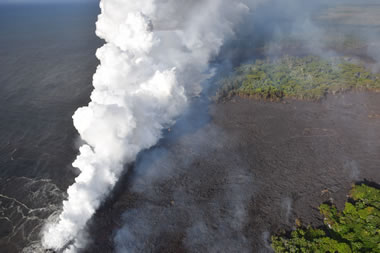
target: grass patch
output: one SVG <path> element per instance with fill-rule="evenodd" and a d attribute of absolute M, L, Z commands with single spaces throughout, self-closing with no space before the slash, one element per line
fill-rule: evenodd
<path fill-rule="evenodd" d="M 329 94 L 355 89 L 363 89 L 376 90 L 380 89 L 380 75 L 372 73 L 366 69 L 363 65 L 354 63 L 337 58 L 325 59 L 313 56 L 309 56 L 301 58 L 289 56 L 285 56 L 275 60 L 258 60 L 253 64 L 246 64 L 241 66 L 236 69 L 232 76 L 221 80 L 221 87 L 217 93 L 218 100 L 231 98 L 234 95 L 276 100 L 284 98 L 289 98 L 313 100 L 318 100 Z"/>

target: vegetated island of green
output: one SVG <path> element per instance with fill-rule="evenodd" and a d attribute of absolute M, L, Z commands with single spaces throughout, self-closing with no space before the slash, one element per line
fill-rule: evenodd
<path fill-rule="evenodd" d="M 305 228 L 298 228 L 289 235 L 272 236 L 272 247 L 276 253 L 289 252 L 310 252 L 323 253 L 328 252 L 332 253 L 369 252 L 380 252 L 380 190 L 363 184 L 361 185 L 355 185 L 352 189 L 349 196 L 351 198 L 346 203 L 343 212 L 337 210 L 335 206 L 326 204 L 322 204 L 319 209 L 324 218 L 325 227 L 318 229 L 309 227 Z"/>
<path fill-rule="evenodd" d="M 380 74 L 371 73 L 361 64 L 356 64 L 341 58 L 324 59 L 314 56 L 309 56 L 301 58 L 289 56 L 285 56 L 275 60 L 258 60 L 253 64 L 246 64 L 239 67 L 235 70 L 234 74 L 227 78 L 221 80 L 221 85 L 216 96 L 217 100 L 228 99 L 236 95 L 246 97 L 250 97 L 275 100 L 286 98 L 313 100 L 318 100 L 324 97 L 329 93 L 333 94 L 354 89 L 380 90 Z"/>

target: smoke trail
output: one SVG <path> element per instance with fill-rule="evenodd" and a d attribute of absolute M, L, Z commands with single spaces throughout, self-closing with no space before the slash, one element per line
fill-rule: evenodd
<path fill-rule="evenodd" d="M 160 137 L 163 129 L 173 124 L 177 116 L 184 110 L 188 97 L 197 91 L 202 80 L 207 77 L 207 68 L 210 57 L 217 53 L 226 37 L 233 35 L 233 24 L 239 20 L 241 15 L 248 11 L 248 7 L 238 1 L 216 0 L 196 1 L 176 0 L 142 0 L 138 1 L 102 0 L 100 4 L 101 12 L 98 18 L 96 34 L 107 43 L 97 51 L 96 56 L 101 61 L 93 78 L 94 91 L 91 96 L 91 101 L 87 107 L 79 108 L 73 116 L 74 125 L 83 140 L 87 143 L 80 148 L 80 153 L 72 165 L 82 171 L 68 191 L 68 199 L 63 202 L 63 210 L 57 223 L 47 224 L 43 232 L 42 244 L 46 248 L 61 249 L 70 244 L 70 249 L 75 251 L 75 247 L 80 247 L 83 243 L 78 239 L 88 221 L 115 184 L 122 171 L 125 164 L 134 161 L 139 152 L 154 145 Z"/>

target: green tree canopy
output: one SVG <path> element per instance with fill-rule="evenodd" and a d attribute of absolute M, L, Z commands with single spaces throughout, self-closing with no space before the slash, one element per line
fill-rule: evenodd
<path fill-rule="evenodd" d="M 303 99 L 317 100 L 323 98 L 326 94 L 339 92 L 354 89 L 380 89 L 380 75 L 369 72 L 363 65 L 347 61 L 341 58 L 337 58 L 323 59 L 319 57 L 311 56 L 301 58 L 288 56 L 271 61 L 266 61 L 258 60 L 253 64 L 246 64 L 238 67 L 232 76 L 221 81 L 222 86 L 217 95 L 219 99 L 236 95 L 245 96 L 249 96 L 268 99 L 280 99 L 284 97 Z"/>
<path fill-rule="evenodd" d="M 341 253 L 358 252 L 380 252 L 380 190 L 364 184 L 353 186 L 350 195 L 350 200 L 346 202 L 345 207 L 343 211 L 338 211 L 334 205 L 322 204 L 320 207 L 320 211 L 324 218 L 325 227 L 321 229 L 317 229 L 309 227 L 305 229 L 299 228 L 292 232 L 288 237 L 283 235 L 277 236 L 272 236 L 272 246 L 275 252 L 337 252 Z"/>

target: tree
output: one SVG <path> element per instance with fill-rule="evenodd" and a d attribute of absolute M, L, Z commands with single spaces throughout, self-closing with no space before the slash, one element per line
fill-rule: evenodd
<path fill-rule="evenodd" d="M 334 205 L 322 204 L 319 209 L 324 218 L 324 222 L 325 226 L 321 229 L 317 229 L 309 227 L 305 229 L 299 228 L 294 231 L 288 236 L 284 235 L 276 236 L 272 236 L 272 246 L 275 252 L 337 252 L 341 253 L 352 252 L 380 252 L 380 190 L 364 184 L 359 185 L 355 185 L 350 192 L 349 199 L 346 203 L 343 212 L 338 211 Z"/>

